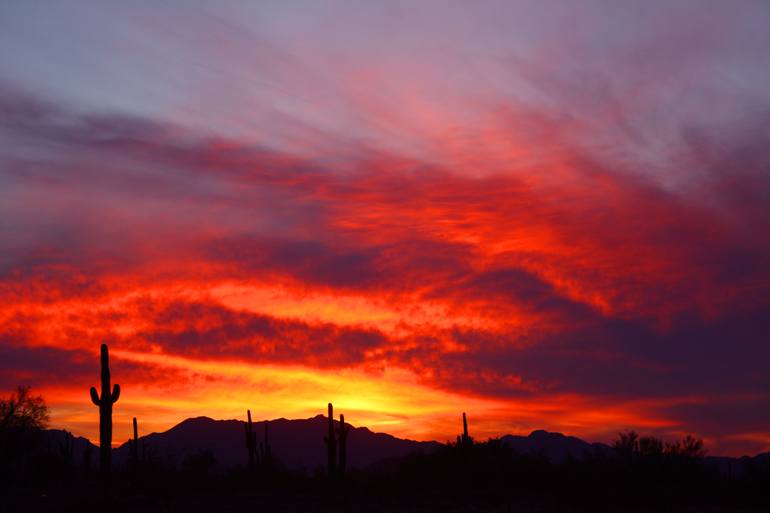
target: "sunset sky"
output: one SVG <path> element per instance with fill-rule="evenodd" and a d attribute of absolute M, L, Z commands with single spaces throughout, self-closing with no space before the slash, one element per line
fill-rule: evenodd
<path fill-rule="evenodd" d="M 243 418 L 248 407 L 256 419 L 303 418 L 322 413 L 330 400 L 351 424 L 415 439 L 454 439 L 465 410 L 476 438 L 546 429 L 605 443 L 629 428 L 670 439 L 692 433 L 703 438 L 711 454 L 739 455 L 770 451 L 770 3 L 763 1 L 354 1 L 110 2 L 3 1 L 0 10 L 0 396 L 25 383 L 47 399 L 53 425 L 98 441 L 98 412 L 87 391 L 99 382 L 99 344 L 110 346 L 113 378 L 123 389 L 115 413 L 115 444 L 126 441 L 133 415 L 144 432 L 165 430 L 187 417 Z"/>

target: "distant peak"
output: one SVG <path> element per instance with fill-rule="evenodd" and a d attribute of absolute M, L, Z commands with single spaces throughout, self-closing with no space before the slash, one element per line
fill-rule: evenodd
<path fill-rule="evenodd" d="M 215 420 L 207 416 L 200 416 L 198 417 L 193 417 L 183 420 L 185 421 L 180 422 L 180 424 L 190 423 L 203 422 L 214 422 Z"/>
<path fill-rule="evenodd" d="M 199 416 L 185 419 L 169 429 L 174 430 L 183 427 L 199 426 L 206 425 L 217 422 L 217 421 L 209 417 L 205 416 Z"/>

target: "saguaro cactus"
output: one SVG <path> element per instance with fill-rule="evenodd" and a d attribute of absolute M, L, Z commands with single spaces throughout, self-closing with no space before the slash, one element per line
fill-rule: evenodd
<path fill-rule="evenodd" d="M 470 446 L 473 442 L 471 438 L 468 433 L 468 426 L 467 421 L 466 414 L 467 413 L 463 412 L 463 434 L 461 438 L 461 444 L 464 446 Z"/>
<path fill-rule="evenodd" d="M 83 455 L 83 465 L 84 471 L 86 475 L 90 475 L 91 471 L 92 444 L 87 440 L 86 443 Z"/>
<path fill-rule="evenodd" d="M 129 440 L 130 460 L 131 466 L 135 469 L 137 468 L 139 461 L 138 429 L 137 425 L 137 421 L 136 417 L 133 417 L 133 438 Z"/>
<path fill-rule="evenodd" d="M 245 425 L 245 444 L 248 451 L 248 467 L 253 470 L 255 463 L 255 457 L 257 449 L 256 434 L 253 430 L 252 420 L 250 410 L 247 410 L 247 422 Z"/>
<path fill-rule="evenodd" d="M 271 451 L 269 443 L 268 430 L 268 422 L 266 419 L 264 422 L 264 432 L 263 455 L 263 462 L 265 465 L 269 465 L 271 460 Z"/>
<path fill-rule="evenodd" d="M 110 381 L 109 358 L 108 348 L 106 344 L 101 344 L 101 397 L 97 392 L 96 387 L 91 387 L 90 392 L 92 402 L 99 407 L 100 417 L 100 470 L 104 476 L 108 476 L 110 471 L 111 457 L 112 427 L 112 414 L 113 404 L 117 402 L 120 395 L 120 386 L 116 383 L 110 391 Z"/>
<path fill-rule="evenodd" d="M 73 461 L 74 443 L 74 438 L 72 434 L 66 431 L 65 430 L 62 440 L 59 445 L 59 453 L 63 461 L 67 466 L 71 466 Z"/>
<path fill-rule="evenodd" d="M 338 472 L 339 478 L 344 478 L 346 467 L 346 446 L 347 434 L 350 426 L 346 425 L 344 415 L 340 413 L 340 424 L 337 431 L 338 433 L 339 451 Z"/>
<path fill-rule="evenodd" d="M 331 402 L 328 405 L 328 435 L 323 438 L 327 446 L 327 471 L 329 477 L 334 477 L 336 474 L 336 442 L 334 429 L 333 406 Z"/>

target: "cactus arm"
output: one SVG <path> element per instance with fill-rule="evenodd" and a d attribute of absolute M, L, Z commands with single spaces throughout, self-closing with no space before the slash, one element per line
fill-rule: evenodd
<path fill-rule="evenodd" d="M 99 398 L 98 393 L 95 387 L 91 387 L 90 392 L 90 396 L 92 401 L 94 405 L 99 406 L 100 406 L 101 403 Z"/>
<path fill-rule="evenodd" d="M 112 424 L 112 416 L 113 404 L 118 400 L 120 393 L 120 387 L 116 383 L 110 392 L 110 387 L 109 352 L 106 344 L 102 344 L 100 350 L 101 376 L 101 394 L 98 394 L 95 387 L 92 387 L 90 391 L 92 402 L 99 407 L 100 455 L 100 468 L 102 475 L 105 480 L 109 479 L 111 460 Z"/>

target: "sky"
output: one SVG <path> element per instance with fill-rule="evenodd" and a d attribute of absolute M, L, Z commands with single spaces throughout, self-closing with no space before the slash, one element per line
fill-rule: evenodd
<path fill-rule="evenodd" d="M 353 424 L 414 439 L 454 440 L 465 410 L 476 439 L 546 429 L 606 443 L 627 428 L 673 440 L 691 433 L 703 438 L 711 454 L 750 454 L 770 450 L 770 7 L 765 1 L 448 1 L 188 2 L 5 1 L 0 4 L 0 386 L 4 396 L 23 383 L 44 396 L 51 409 L 51 424 L 98 441 L 98 413 L 87 392 L 99 383 L 98 345 L 110 346 L 112 377 L 123 389 L 114 412 L 116 444 L 127 440 L 132 416 L 144 432 L 165 430 L 188 417 L 244 418 L 247 407 L 257 419 L 304 418 L 323 413 L 329 401 Z"/>

